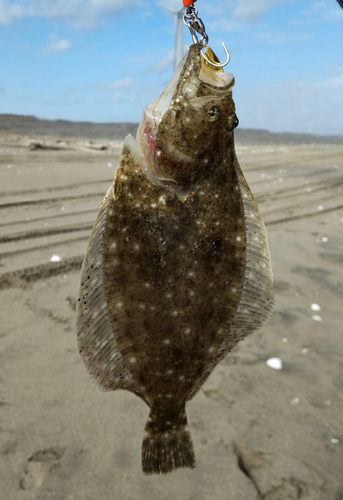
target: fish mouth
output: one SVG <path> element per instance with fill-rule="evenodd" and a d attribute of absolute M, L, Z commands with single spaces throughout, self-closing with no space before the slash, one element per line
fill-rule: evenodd
<path fill-rule="evenodd" d="M 169 180 L 163 176 L 162 172 L 159 172 L 157 168 L 154 168 L 155 163 L 157 131 L 163 117 L 168 110 L 183 68 L 186 62 L 187 56 L 185 56 L 178 66 L 171 80 L 166 88 L 160 96 L 152 103 L 146 106 L 143 112 L 143 116 L 138 129 L 136 139 L 139 147 L 149 166 L 158 179 L 163 180 Z"/>
<path fill-rule="evenodd" d="M 165 114 L 169 111 L 175 114 L 175 126 L 178 118 L 179 103 L 181 99 L 190 104 L 194 109 L 202 107 L 205 102 L 226 94 L 234 85 L 234 76 L 224 72 L 222 68 L 211 66 L 200 56 L 204 46 L 200 43 L 192 45 L 178 66 L 169 84 L 160 96 L 152 103 L 145 107 L 142 119 L 138 129 L 136 138 L 139 148 L 149 167 L 157 178 L 162 181 L 174 182 L 160 170 L 158 159 L 161 152 L 157 150 L 156 144 L 159 126 Z M 206 54 L 209 60 L 215 63 L 219 61 L 209 46 Z M 192 162 L 194 160 L 178 151 L 179 156 L 182 155 L 184 161 Z M 205 89 L 199 96 L 199 90 L 201 86 Z"/>

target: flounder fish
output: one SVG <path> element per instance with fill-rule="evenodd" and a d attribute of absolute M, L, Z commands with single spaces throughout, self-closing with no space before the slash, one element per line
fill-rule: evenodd
<path fill-rule="evenodd" d="M 184 404 L 193 398 L 216 366 L 239 341 L 263 325 L 270 317 L 274 306 L 271 263 L 265 227 L 259 210 L 238 163 L 234 146 L 234 130 L 238 123 L 232 96 L 233 76 L 209 65 L 201 58 L 202 43 L 194 43 L 189 50 L 166 89 L 156 101 L 146 107 L 137 134 L 137 141 L 130 135 L 126 137 L 113 184 L 107 192 L 91 234 L 82 268 L 77 313 L 77 328 L 79 351 L 86 367 L 102 390 L 111 391 L 121 389 L 132 391 L 151 408 L 142 444 L 142 467 L 145 474 L 167 473 L 177 468 L 195 466 L 195 457 Z M 206 53 L 213 61 L 218 60 L 210 50 Z"/>

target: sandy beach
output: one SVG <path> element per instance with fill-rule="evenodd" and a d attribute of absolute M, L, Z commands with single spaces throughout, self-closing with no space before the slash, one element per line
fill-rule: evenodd
<path fill-rule="evenodd" d="M 134 133 L 136 125 L 72 124 L 68 122 L 42 122 L 31 118 L 0 116 L 0 299 L 1 303 L 0 354 L 0 500 L 175 500 L 343 500 L 343 357 L 342 328 L 343 280 L 343 138 L 238 130 L 236 145 L 239 161 L 266 222 L 272 256 L 277 309 L 270 323 L 260 332 L 249 337 L 230 353 L 216 369 L 195 398 L 186 407 L 197 459 L 195 470 L 179 470 L 167 476 L 145 477 L 141 471 L 141 445 L 148 409 L 140 399 L 127 392 L 100 393 L 85 370 L 76 347 L 75 310 L 80 268 L 96 213 L 113 178 L 125 133 Z M 271 358 L 282 359 L 282 370 L 275 370 L 265 363 Z"/>

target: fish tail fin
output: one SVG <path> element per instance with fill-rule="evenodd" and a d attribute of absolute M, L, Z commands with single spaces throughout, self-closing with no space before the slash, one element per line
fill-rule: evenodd
<path fill-rule="evenodd" d="M 187 419 L 185 411 L 185 404 L 172 406 L 166 409 L 160 409 L 152 408 L 145 428 L 145 433 L 142 446 L 142 466 L 144 474 L 166 474 L 177 468 L 194 468 L 196 464 L 192 440 L 188 427 Z"/>

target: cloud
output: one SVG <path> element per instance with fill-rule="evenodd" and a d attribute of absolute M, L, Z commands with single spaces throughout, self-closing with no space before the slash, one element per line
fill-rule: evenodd
<path fill-rule="evenodd" d="M 265 12 L 281 1 L 282 0 L 237 0 L 236 7 L 234 8 L 233 15 L 238 21 L 250 23 L 260 19 Z"/>
<path fill-rule="evenodd" d="M 112 99 L 114 101 L 122 103 L 133 102 L 137 100 L 137 96 L 135 92 L 133 91 L 130 92 L 123 95 L 121 92 L 117 92 L 113 94 Z"/>
<path fill-rule="evenodd" d="M 99 100 L 99 102 L 112 102 L 114 101 L 119 103 L 132 102 L 137 100 L 137 95 L 135 89 L 140 86 L 140 82 L 138 82 L 129 77 L 125 77 L 118 79 L 109 84 L 102 84 L 90 87 L 78 89 L 78 93 L 87 93 L 91 92 L 93 94 L 94 92 L 102 94 L 102 96 Z"/>
<path fill-rule="evenodd" d="M 14 21 L 23 17 L 23 8 L 18 4 L 10 4 L 6 1 L 4 0 L 0 0 L 0 25 L 5 25 L 10 24 Z"/>
<path fill-rule="evenodd" d="M 226 0 L 219 2 L 208 2 L 204 9 L 207 14 L 214 16 L 219 17 L 218 24 L 222 21 L 223 29 L 227 31 L 237 31 L 239 27 L 239 23 L 247 24 L 248 23 L 252 23 L 259 20 L 263 15 L 266 12 L 278 3 L 284 2 L 287 0 Z M 223 13 L 226 18 L 226 14 L 230 14 L 227 16 L 228 22 L 223 18 Z M 225 24 L 229 25 L 225 28 Z"/>
<path fill-rule="evenodd" d="M 343 72 L 342 74 L 335 77 L 332 77 L 322 81 L 313 83 L 312 86 L 315 89 L 323 90 L 327 90 L 329 91 L 334 89 L 338 89 L 343 91 Z"/>
<path fill-rule="evenodd" d="M 17 0 L 13 2 L 9 0 L 0 0 L 0 24 L 9 24 L 21 18 L 28 17 L 40 17 L 52 20 L 56 22 L 70 24 L 76 28 L 90 28 L 99 24 L 108 18 L 136 8 L 139 3 L 135 0 Z"/>
<path fill-rule="evenodd" d="M 166 56 L 156 63 L 150 66 L 146 69 L 146 73 L 150 73 L 159 74 L 165 73 L 168 69 L 172 68 L 172 65 L 174 61 L 174 50 L 170 50 Z"/>
<path fill-rule="evenodd" d="M 46 54 L 50 54 L 54 52 L 59 52 L 64 51 L 70 49 L 71 45 L 71 43 L 67 40 L 59 39 L 57 35 L 55 34 L 51 34 L 50 37 L 50 42 L 46 47 L 44 50 L 45 55 Z"/>
<path fill-rule="evenodd" d="M 293 80 L 280 82 L 276 84 L 255 86 L 242 96 L 241 103 L 236 102 L 240 122 L 243 128 L 245 123 L 249 123 L 250 127 L 269 129 L 280 132 L 312 132 L 318 134 L 343 134 L 342 118 L 343 114 L 343 72 L 335 76 L 320 80 L 314 81 L 312 75 L 307 79 L 295 81 Z"/>
<path fill-rule="evenodd" d="M 315 36 L 311 33 L 279 33 L 261 32 L 256 35 L 258 40 L 268 43 L 288 43 L 298 41 L 307 40 L 312 38 Z"/>
<path fill-rule="evenodd" d="M 343 22 L 343 11 L 338 4 L 338 3 L 333 0 L 327 1 L 317 1 L 312 4 L 310 9 L 304 10 L 302 12 L 302 20 L 306 23 L 315 24 L 319 22 L 325 21 L 334 22 Z M 301 24 L 301 20 L 297 20 L 292 22 L 295 24 Z"/>
<path fill-rule="evenodd" d="M 112 90 L 125 88 L 129 87 L 132 83 L 132 79 L 130 77 L 126 77 L 126 78 L 119 79 L 115 81 L 111 84 L 103 88 L 103 90 Z"/>

